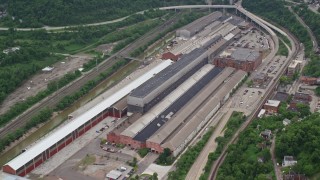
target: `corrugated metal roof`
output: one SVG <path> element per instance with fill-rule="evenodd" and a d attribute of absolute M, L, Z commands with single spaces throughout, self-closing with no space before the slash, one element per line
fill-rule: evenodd
<path fill-rule="evenodd" d="M 152 92 L 158 87 L 165 82 L 169 81 L 175 75 L 182 71 L 186 66 L 192 62 L 197 61 L 199 60 L 199 56 L 203 54 L 206 50 L 203 48 L 197 48 L 190 53 L 182 56 L 181 59 L 172 65 L 168 67 L 155 76 L 144 83 L 131 92 L 129 96 L 135 97 L 142 98 L 148 95 Z M 171 82 L 174 83 L 174 81 Z"/>
<path fill-rule="evenodd" d="M 122 110 L 127 107 L 127 98 L 126 97 L 128 96 L 126 96 L 120 100 L 113 105 L 113 107 L 119 110 Z"/>
<path fill-rule="evenodd" d="M 198 94 L 194 97 L 192 99 L 186 106 L 175 115 L 173 116 L 171 120 L 167 123 L 158 131 L 152 136 L 148 139 L 148 141 L 161 144 L 162 143 L 168 138 L 172 135 L 173 132 L 177 130 L 177 129 L 188 117 L 192 116 L 192 113 L 210 96 L 215 90 L 219 88 L 219 85 L 223 83 L 224 80 L 232 74 L 235 69 L 230 67 L 226 67 L 218 77 L 213 80 Z"/>
<path fill-rule="evenodd" d="M 208 15 L 196 20 L 182 28 L 179 30 L 187 30 L 191 32 L 201 31 L 203 29 L 214 21 L 221 17 L 222 15 L 222 13 L 218 11 L 217 11 Z"/>
<path fill-rule="evenodd" d="M 210 81 L 211 80 L 220 73 L 223 69 L 221 68 L 216 67 L 209 72 L 195 84 L 189 89 L 185 92 L 175 101 L 160 114 L 135 136 L 133 139 L 139 141 L 144 142 L 158 130 L 158 129 L 169 121 L 170 123 L 171 119 L 171 115 L 172 116 L 188 103 L 190 99 L 191 99 L 199 92 L 203 89 L 203 87 L 207 85 Z"/>
<path fill-rule="evenodd" d="M 181 96 L 182 94 L 194 85 L 197 81 L 211 70 L 214 66 L 210 64 L 207 64 L 198 71 L 183 83 L 176 89 L 167 96 L 159 103 L 153 108 L 144 115 L 138 120 L 130 126 L 124 131 L 120 134 L 130 137 L 133 137 L 140 131 L 156 118 L 162 112 Z"/>
<path fill-rule="evenodd" d="M 241 70 L 238 70 L 214 95 L 210 100 L 206 103 L 201 106 L 204 107 L 200 110 L 194 115 L 187 118 L 191 118 L 178 132 L 164 143 L 163 147 L 167 147 L 170 148 L 175 149 L 181 145 L 185 140 L 197 127 L 204 119 L 209 113 L 212 109 L 216 107 L 220 102 L 230 91 L 246 74 L 247 73 Z"/>
<path fill-rule="evenodd" d="M 108 107 L 115 103 L 125 96 L 131 91 L 152 77 L 154 74 L 159 72 L 170 65 L 173 62 L 170 60 L 166 60 L 161 63 L 129 84 L 106 99 L 81 115 L 77 118 L 76 118 L 68 124 L 62 127 L 58 130 L 45 138 L 33 146 L 25 152 L 15 158 L 6 164 L 7 165 L 16 170 L 37 156 L 75 130 L 97 115 Z"/>

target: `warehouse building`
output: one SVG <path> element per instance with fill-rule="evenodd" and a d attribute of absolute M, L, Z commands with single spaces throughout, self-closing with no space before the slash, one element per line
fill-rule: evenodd
<path fill-rule="evenodd" d="M 199 33 L 201 31 L 207 26 L 213 22 L 215 21 L 222 16 L 222 13 L 218 11 L 216 12 L 214 12 L 208 15 L 198 19 L 189 24 L 182 28 L 176 31 L 176 36 L 179 37 L 190 38 L 195 35 Z"/>
<path fill-rule="evenodd" d="M 250 49 L 242 48 L 229 48 L 220 54 L 220 56 L 215 58 L 213 62 L 215 63 L 213 64 L 219 67 L 231 67 L 242 70 L 247 72 L 251 72 L 255 70 L 262 62 L 262 54 L 261 52 Z"/>
<path fill-rule="evenodd" d="M 201 102 L 197 103 L 200 104 L 195 111 L 193 105 L 199 101 L 200 96 L 194 99 L 184 108 L 184 112 L 177 114 L 172 121 L 171 125 L 177 127 L 173 132 L 164 135 L 168 137 L 160 144 L 163 149 L 168 147 L 172 151 L 174 156 L 177 156 L 187 145 L 203 127 L 213 116 L 223 104 L 227 101 L 231 94 L 238 86 L 242 80 L 246 77 L 247 73 L 243 71 L 237 71 L 216 90 L 213 94 L 207 92 L 201 93 L 201 95 L 210 94 L 208 97 Z M 166 134 L 166 129 L 169 127 L 165 127 L 158 133 L 160 137 L 164 131 Z M 186 113 L 192 111 L 188 115 L 184 114 Z M 148 142 L 152 142 L 151 138 Z M 156 137 L 157 135 L 153 136 Z"/>
<path fill-rule="evenodd" d="M 181 127 L 187 117 L 192 116 L 193 113 L 196 112 L 204 101 L 213 94 L 228 77 L 231 76 L 234 71 L 234 68 L 225 68 L 219 76 L 210 82 L 208 84 L 202 91 L 192 98 L 188 104 L 176 114 L 174 115 L 170 121 L 163 126 L 156 132 L 147 140 L 146 145 L 149 148 L 154 152 L 160 153 L 163 152 L 163 148 L 161 145 L 167 138 Z"/>
<path fill-rule="evenodd" d="M 180 60 L 165 69 L 143 84 L 134 90 L 130 93 L 127 100 L 128 106 L 128 112 L 135 112 L 144 113 L 150 109 L 159 102 L 167 95 L 198 70 L 206 64 L 208 64 L 208 60 L 205 48 L 197 48 L 190 53 L 182 56 Z"/>
<path fill-rule="evenodd" d="M 208 57 L 210 62 L 213 62 L 214 58 L 224 49 L 234 41 L 234 38 L 242 31 L 238 28 L 236 28 L 234 29 L 224 37 L 220 39 L 213 44 L 208 49 Z"/>
<path fill-rule="evenodd" d="M 142 117 L 138 119 L 137 123 L 132 124 L 131 127 L 126 130 L 123 134 L 125 136 L 131 137 L 130 140 L 140 131 L 148 124 L 154 119 L 162 112 L 169 107 L 171 103 L 175 101 L 183 94 L 201 79 L 207 74 L 215 67 L 211 64 L 207 64 L 203 67 L 188 79 L 180 85 L 180 86 L 167 96 L 153 108 L 142 116 Z M 109 133 L 107 136 L 107 140 L 110 142 L 116 143 L 129 144 L 123 141 L 120 141 L 120 135 L 124 130 L 124 129 L 119 131 L 117 127 L 117 130 Z M 133 116 L 137 115 L 137 113 L 136 112 Z M 128 143 L 131 144 L 134 146 L 134 143 Z M 131 115 L 129 119 L 132 117 Z M 141 146 L 140 144 L 139 147 Z"/>
<path fill-rule="evenodd" d="M 149 137 L 153 135 L 154 132 L 167 122 L 170 121 L 171 116 L 172 116 L 178 111 L 196 94 L 222 71 L 222 68 L 213 68 L 200 79 L 195 82 L 191 78 L 193 85 L 186 89 L 184 88 L 186 85 L 179 87 L 180 90 L 178 90 L 172 93 L 160 104 L 151 110 L 151 112 L 145 115 L 135 123 L 133 124 L 123 132 L 121 133 L 120 138 L 120 143 L 125 144 L 131 147 L 135 148 L 139 148 L 146 147 L 146 141 Z"/>
<path fill-rule="evenodd" d="M 62 127 L 39 142 L 3 166 L 3 171 L 15 175 L 24 176 L 30 172 L 42 163 L 53 156 L 70 143 L 100 122 L 105 118 L 110 115 L 110 107 L 126 96 L 131 91 L 152 77 L 153 75 L 158 73 L 162 70 L 171 65 L 172 61 L 168 60 L 162 62 L 158 65 L 149 71 L 127 85 L 123 88 L 107 98 L 72 121 L 68 124 Z"/>

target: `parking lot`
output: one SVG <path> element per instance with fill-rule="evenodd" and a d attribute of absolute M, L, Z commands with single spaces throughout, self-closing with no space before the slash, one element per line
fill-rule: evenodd
<path fill-rule="evenodd" d="M 259 32 L 255 30 L 250 30 L 252 31 L 249 31 L 245 34 L 239 40 L 234 42 L 232 45 L 232 46 L 246 48 L 254 49 L 265 50 L 269 49 L 269 43 L 267 38 L 265 34 L 262 34 L 261 36 L 260 32 Z"/>
<path fill-rule="evenodd" d="M 267 66 L 266 66 L 262 69 L 262 73 L 266 73 L 268 76 L 272 77 L 276 77 L 277 73 L 279 73 L 281 68 L 284 64 L 286 60 L 286 57 L 284 56 L 276 56 L 272 61 L 268 62 Z"/>
<path fill-rule="evenodd" d="M 253 111 L 255 107 L 259 102 L 259 101 L 262 97 L 265 91 L 266 90 L 255 88 L 241 88 L 238 93 L 234 96 L 233 101 L 231 107 L 235 108 L 246 109 L 246 110 Z"/>

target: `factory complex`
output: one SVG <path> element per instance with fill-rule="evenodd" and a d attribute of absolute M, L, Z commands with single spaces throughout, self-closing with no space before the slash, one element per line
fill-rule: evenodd
<path fill-rule="evenodd" d="M 123 144 L 133 149 L 148 148 L 155 153 L 162 153 L 165 148 L 169 148 L 174 156 L 178 156 L 187 146 L 190 142 L 213 117 L 226 102 L 246 78 L 249 72 L 253 71 L 262 63 L 262 52 L 258 49 L 230 46 L 242 37 L 244 32 L 250 31 L 251 25 L 239 17 L 227 16 L 220 12 L 214 12 L 199 19 L 176 31 L 176 36 L 161 54 L 162 61 L 158 64 L 117 91 L 55 132 L 51 134 L 3 166 L 3 171 L 15 175 L 24 176 L 57 153 L 63 148 L 107 117 L 110 116 L 125 120 L 106 135 L 108 143 Z"/>

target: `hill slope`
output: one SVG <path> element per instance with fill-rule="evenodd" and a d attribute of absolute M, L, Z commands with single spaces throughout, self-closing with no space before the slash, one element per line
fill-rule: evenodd
<path fill-rule="evenodd" d="M 139 11 L 157 7 L 181 4 L 200 4 L 206 2 L 202 0 L 131 0 L 56 0 L 5 0 L 0 0 L 0 7 L 7 9 L 9 16 L 0 20 L 2 24 L 8 26 L 17 25 L 21 27 L 39 27 L 45 25 L 52 26 L 56 26 L 80 24 L 98 22 L 116 19 L 122 17 L 126 16 Z M 13 16 L 15 20 L 11 20 Z"/>

